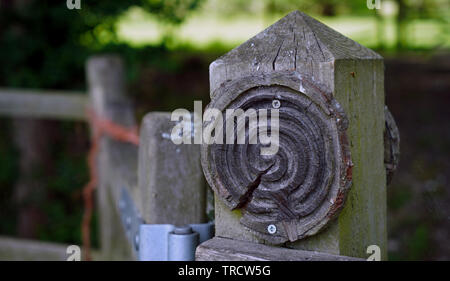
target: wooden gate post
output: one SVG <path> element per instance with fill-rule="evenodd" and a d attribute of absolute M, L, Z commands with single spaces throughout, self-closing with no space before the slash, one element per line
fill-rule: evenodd
<path fill-rule="evenodd" d="M 227 109 L 279 109 L 279 148 L 276 154 L 268 156 L 260 154 L 261 145 L 235 144 L 202 144 L 202 164 L 206 179 L 215 192 L 216 236 L 251 242 L 353 257 L 367 258 L 367 246 L 374 245 L 380 246 L 382 259 L 386 259 L 386 177 L 383 160 L 384 100 L 384 74 L 382 57 L 303 13 L 297 10 L 215 61 L 210 66 L 210 80 L 211 102 L 208 107 L 220 110 L 224 116 Z M 208 259 L 208 252 L 220 252 L 220 243 L 207 242 L 197 249 L 197 259 Z M 249 131 L 256 130 L 255 124 L 249 124 Z M 203 127 L 209 126 L 212 122 L 205 122 Z M 212 259 L 221 259 L 216 254 Z M 226 121 L 224 117 L 223 124 L 226 128 Z"/>
<path fill-rule="evenodd" d="M 171 139 L 171 133 L 177 122 L 171 121 L 171 114 L 167 112 L 151 112 L 144 117 L 140 132 L 139 165 L 139 180 L 140 204 L 139 208 L 146 223 L 151 224 L 167 224 L 182 225 L 200 223 L 204 223 L 206 219 L 205 194 L 205 184 L 200 163 L 200 144 L 174 144 Z"/>
<path fill-rule="evenodd" d="M 120 190 L 125 187 L 134 199 L 137 199 L 137 149 L 136 145 L 116 141 L 104 135 L 99 142 L 99 151 L 97 159 L 98 167 L 97 207 L 99 216 L 101 259 L 114 260 L 133 259 L 132 252 L 124 232 L 118 211 L 116 207 L 120 196 Z M 136 126 L 133 107 L 126 95 L 125 78 L 123 61 L 118 56 L 112 55 L 93 56 L 87 61 L 86 70 L 91 109 L 97 118 L 110 120 L 119 125 L 126 127 Z"/>

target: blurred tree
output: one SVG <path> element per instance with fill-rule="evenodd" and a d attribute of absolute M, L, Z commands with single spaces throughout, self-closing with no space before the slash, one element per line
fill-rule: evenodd
<path fill-rule="evenodd" d="M 191 11 L 198 9 L 200 5 L 205 0 L 142 0 L 142 7 L 147 11 L 151 13 L 156 15 L 160 20 L 172 24 L 179 24 L 183 22 Z"/>
<path fill-rule="evenodd" d="M 395 0 L 398 10 L 396 18 L 396 46 L 397 50 L 402 50 L 411 46 L 411 36 L 413 32 L 409 28 L 410 23 L 418 19 L 424 19 L 433 20 L 439 22 L 443 28 L 443 35 L 445 32 L 445 27 L 448 27 L 448 22 L 450 15 L 449 2 L 446 0 Z"/>
<path fill-rule="evenodd" d="M 335 16 L 337 11 L 337 7 L 340 3 L 336 0 L 319 0 L 315 1 L 297 0 L 263 0 L 265 8 L 265 12 L 269 14 L 274 14 L 287 13 L 294 10 L 312 11 L 320 15 L 327 16 Z"/>
<path fill-rule="evenodd" d="M 407 25 L 406 21 L 407 19 L 408 7 L 406 3 L 406 0 L 395 0 L 398 6 L 397 22 L 396 27 L 396 48 L 398 49 L 402 49 L 406 46 L 407 42 L 406 31 Z"/>
<path fill-rule="evenodd" d="M 142 0 L 142 8 L 146 11 L 156 16 L 163 29 L 164 29 L 163 44 L 167 45 L 171 45 L 173 39 L 174 33 L 174 29 L 180 25 L 187 17 L 191 11 L 198 9 L 205 0 Z"/>
<path fill-rule="evenodd" d="M 88 48 L 100 44 L 106 35 L 113 39 L 114 23 L 112 19 L 130 5 L 124 1 L 98 1 L 86 3 L 82 2 L 82 10 L 68 10 L 65 1 L 20 1 L 2 0 L 0 7 L 0 59 L 3 64 L 0 70 L 0 84 L 14 87 L 61 88 L 82 87 L 84 75 L 83 68 L 84 60 L 88 53 Z M 79 36 L 89 36 L 89 45 L 83 43 Z"/>

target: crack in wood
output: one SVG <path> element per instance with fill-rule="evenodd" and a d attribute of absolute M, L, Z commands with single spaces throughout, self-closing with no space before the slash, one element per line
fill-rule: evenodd
<path fill-rule="evenodd" d="M 257 174 L 257 177 L 251 182 L 247 185 L 246 189 L 247 191 L 239 198 L 239 202 L 235 208 L 232 209 L 237 209 L 245 207 L 251 200 L 252 198 L 253 193 L 258 187 L 260 185 L 262 176 L 268 172 L 272 167 L 275 164 L 273 163 L 266 169 Z"/>
<path fill-rule="evenodd" d="M 316 36 L 315 33 L 312 33 L 316 42 L 317 45 L 322 55 L 324 60 L 326 59 L 326 58 L 323 51 L 321 47 L 321 45 Z"/>
<path fill-rule="evenodd" d="M 283 40 L 280 45 L 277 51 L 275 58 L 273 59 L 272 66 L 273 70 L 276 70 L 275 64 L 278 57 L 281 49 L 283 45 L 284 41 L 285 40 Z"/>

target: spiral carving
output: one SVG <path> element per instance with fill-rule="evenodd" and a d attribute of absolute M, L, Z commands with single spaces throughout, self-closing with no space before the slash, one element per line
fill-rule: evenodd
<path fill-rule="evenodd" d="M 269 76 L 257 77 L 247 77 L 243 80 L 219 87 L 219 92 L 209 106 L 215 107 L 224 112 L 228 109 L 257 110 L 269 110 L 267 126 L 270 133 L 273 122 L 270 110 L 278 109 L 279 123 L 279 147 L 277 153 L 272 155 L 261 155 L 261 147 L 268 146 L 259 142 L 251 145 L 249 137 L 257 135 L 258 129 L 265 124 L 246 122 L 246 140 L 244 144 L 238 144 L 236 128 L 234 136 L 234 144 L 220 144 L 202 145 L 202 163 L 207 180 L 216 193 L 230 209 L 242 209 L 241 223 L 262 239 L 272 243 L 282 243 L 288 240 L 294 241 L 316 233 L 327 224 L 341 208 L 351 181 L 351 163 L 346 134 L 347 120 L 338 103 L 320 86 L 303 77 L 289 74 Z M 222 126 L 226 127 L 227 121 L 225 117 Z"/>

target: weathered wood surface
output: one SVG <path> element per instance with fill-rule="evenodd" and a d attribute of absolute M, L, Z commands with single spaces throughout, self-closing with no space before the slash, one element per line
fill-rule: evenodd
<path fill-rule="evenodd" d="M 298 250 L 276 247 L 249 242 L 224 238 L 216 237 L 203 243 L 197 247 L 196 254 L 196 261 L 364 261 L 364 259 L 357 258 L 310 251 Z"/>
<path fill-rule="evenodd" d="M 362 257 L 366 257 L 366 250 L 369 245 L 378 245 L 381 250 L 381 259 L 387 259 L 386 200 L 386 174 L 384 164 L 384 149 L 383 132 L 385 127 L 384 112 L 384 66 L 382 58 L 378 56 L 371 59 L 356 60 L 348 59 L 335 61 L 335 70 L 334 74 L 335 84 L 335 96 L 349 115 L 349 137 L 351 145 L 352 160 L 354 164 L 353 173 L 353 185 L 345 206 L 338 220 L 338 232 L 333 234 L 339 242 L 339 254 Z"/>
<path fill-rule="evenodd" d="M 210 64 L 210 87 L 211 97 L 215 95 L 215 90 L 225 81 L 247 76 L 251 76 L 258 73 L 266 73 L 276 71 L 296 71 L 311 77 L 333 90 L 334 82 L 329 75 L 334 72 L 333 62 L 341 59 L 346 60 L 383 59 L 378 54 L 371 50 L 362 46 L 305 14 L 296 10 L 263 31 Z"/>
<path fill-rule="evenodd" d="M 67 252 L 67 248 L 69 244 L 52 243 L 34 240 L 20 239 L 0 236 L 0 260 L 5 261 L 66 261 L 69 255 Z M 100 254 L 97 250 L 92 253 L 94 261 L 100 259 Z"/>
<path fill-rule="evenodd" d="M 0 89 L 0 116 L 40 118 L 51 119 L 76 120 L 86 121 L 86 106 L 89 100 L 87 95 L 81 92 L 59 91 L 49 91 L 20 89 Z"/>
<path fill-rule="evenodd" d="M 308 79 L 291 72 L 277 72 L 231 80 L 222 84 L 208 106 L 224 112 L 230 109 L 257 110 L 270 108 L 274 101 L 280 103 L 279 112 L 279 151 L 271 156 L 261 155 L 261 141 L 256 144 L 235 145 L 224 143 L 203 146 L 203 162 L 206 178 L 230 209 L 241 209 L 243 216 L 240 222 L 259 237 L 273 244 L 278 244 L 288 241 L 294 241 L 315 234 L 329 222 L 339 212 L 351 182 L 351 165 L 346 132 L 348 124 L 339 104 L 334 100 L 330 92 Z M 264 122 L 249 126 L 249 135 L 255 134 L 259 127 L 268 125 Z M 275 233 L 268 232 L 268 226 L 274 227 Z M 272 135 L 275 129 L 270 125 Z"/>
<path fill-rule="evenodd" d="M 400 156 L 400 134 L 394 118 L 389 110 L 387 106 L 385 106 L 385 120 L 384 143 L 384 162 L 386 170 L 387 184 L 390 183 L 397 168 L 399 162 Z"/>
<path fill-rule="evenodd" d="M 67 259 L 66 249 L 68 245 L 29 240 L 4 237 L 0 237 L 0 260 L 6 260 L 13 261 L 11 260 L 32 261 L 63 261 Z"/>
<path fill-rule="evenodd" d="M 202 223 L 206 221 L 206 203 L 205 184 L 200 162 L 200 144 L 173 144 L 170 135 L 177 122 L 171 120 L 171 114 L 163 112 L 153 112 L 146 115 L 143 120 L 140 133 L 139 164 L 139 179 L 140 201 L 143 218 L 147 224 L 170 224 L 181 225 L 195 223 Z"/>
<path fill-rule="evenodd" d="M 114 140 L 107 136 L 103 136 L 100 142 L 100 151 L 98 156 L 99 182 L 97 189 L 97 209 L 99 213 L 100 241 L 103 259 L 112 260 L 134 259 L 131 249 L 131 245 L 125 235 L 117 208 L 121 189 L 126 188 L 136 202 L 139 197 L 137 186 L 137 173 L 138 149 L 135 145 Z M 124 66 L 121 58 L 111 55 L 91 57 L 87 63 L 87 77 L 92 108 L 98 118 L 105 118 L 125 127 L 131 127 L 136 126 L 133 108 L 126 96 Z"/>
<path fill-rule="evenodd" d="M 317 200 L 313 207 L 328 205 L 330 210 L 336 214 L 340 208 L 344 207 L 337 220 L 317 234 L 325 224 L 320 222 L 304 233 L 315 236 L 288 243 L 289 247 L 357 257 L 365 257 L 368 245 L 377 244 L 382 250 L 382 259 L 386 259 L 386 176 L 384 167 L 383 144 L 384 116 L 383 60 L 381 56 L 338 33 L 303 13 L 296 11 L 281 20 L 214 62 L 210 66 L 210 80 L 212 104 L 222 110 L 229 105 L 239 107 L 242 95 L 237 99 L 236 95 L 248 89 L 244 94 L 249 96 L 252 91 L 257 91 L 271 99 L 283 98 L 277 86 L 286 87 L 311 99 L 311 107 L 301 109 L 314 118 L 323 114 L 335 119 L 335 129 L 343 121 L 335 109 L 342 108 L 348 119 L 348 143 L 353 164 L 353 172 L 348 157 L 342 149 L 346 145 L 341 134 L 338 138 L 341 146 L 334 146 L 334 151 L 340 155 L 334 163 L 339 169 L 335 170 L 332 179 L 339 178 L 342 194 L 335 188 L 326 197 L 317 197 L 310 191 L 315 185 L 306 185 L 306 189 L 299 188 L 297 193 L 305 193 L 305 199 L 313 195 Z M 260 242 L 270 240 L 256 232 L 249 225 L 244 213 L 238 206 L 230 204 L 228 198 L 237 194 L 217 193 L 220 189 L 215 181 L 228 167 L 209 161 L 209 147 L 203 146 L 202 151 L 202 164 L 208 181 L 216 191 L 216 235 L 233 239 Z M 260 191 L 251 184 L 256 178 L 261 182 L 270 177 L 253 172 L 246 180 L 238 179 L 241 184 L 238 188 L 252 187 L 253 197 Z M 252 211 L 262 213 L 275 208 L 284 208 L 287 204 L 275 204 L 262 197 L 260 205 Z M 320 153 L 314 156 L 285 157 L 286 161 L 290 161 L 299 167 L 306 164 L 300 161 L 322 157 Z M 324 131 L 335 137 L 337 133 L 330 124 L 322 126 L 316 121 L 312 130 Z M 319 172 L 331 170 L 317 168 L 311 163 L 324 164 L 320 162 L 310 162 L 317 171 L 311 175 L 319 181 L 326 175 Z M 351 178 L 353 184 L 344 206 L 346 185 Z M 291 131 L 281 125 L 280 136 L 289 135 Z M 293 151 L 302 148 L 288 143 L 286 147 Z M 317 218 L 305 215 L 306 220 L 317 222 Z M 305 182 L 301 177 L 291 182 L 298 184 Z M 295 204 L 289 209 L 302 208 L 303 204 Z M 279 202 L 292 200 L 289 196 L 284 200 L 278 199 Z M 264 171 L 263 162 L 257 170 Z M 270 95 L 267 85 L 274 90 Z M 292 217 L 303 217 L 295 212 Z M 326 107 L 328 101 L 335 107 Z M 284 104 L 281 99 L 280 115 Z M 317 92 L 323 93 L 321 98 L 317 96 Z M 287 175 L 296 175 L 289 170 Z M 229 188 L 230 179 L 224 189 Z M 319 138 L 318 142 L 328 144 Z M 263 190 L 271 189 L 269 184 Z M 296 121 L 302 123 L 305 118 Z M 314 110 L 323 112 L 315 114 Z M 268 170 L 279 167 L 275 165 Z M 230 207 L 237 209 L 231 212 Z"/>

